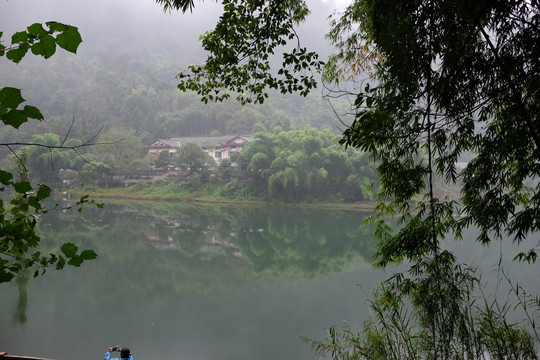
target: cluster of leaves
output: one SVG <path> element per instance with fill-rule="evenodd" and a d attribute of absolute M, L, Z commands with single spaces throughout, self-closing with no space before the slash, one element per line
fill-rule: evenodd
<path fill-rule="evenodd" d="M 267 89 L 277 89 L 283 93 L 297 92 L 305 96 L 317 85 L 312 71 L 318 72 L 323 64 L 318 58 L 318 54 L 301 47 L 295 29 L 296 24 L 305 19 L 309 11 L 304 1 L 288 0 L 273 0 L 267 1 L 253 0 L 222 0 L 224 10 L 214 30 L 201 35 L 202 46 L 210 54 L 203 65 L 189 66 L 188 71 L 177 74 L 180 81 L 178 88 L 184 91 L 191 90 L 201 95 L 203 101 L 221 101 L 230 97 L 232 92 L 242 104 L 253 102 L 261 103 L 268 97 Z M 273 54 L 287 46 L 289 41 L 296 41 L 291 52 L 283 52 L 281 66 L 276 74 L 272 69 Z M 187 8 L 183 1 L 175 1 L 176 8 L 185 10 Z"/>
<path fill-rule="evenodd" d="M 438 357 L 442 358 L 477 357 L 485 351 L 494 357 L 535 358 L 534 339 L 522 330 L 508 325 L 503 317 L 481 319 L 498 326 L 487 330 L 469 313 L 471 304 L 465 301 L 478 284 L 474 280 L 462 282 L 469 274 L 455 265 L 455 255 L 441 249 L 441 243 L 452 235 L 461 240 L 465 228 L 475 225 L 480 231 L 477 240 L 486 245 L 508 236 L 518 243 L 540 230 L 540 152 L 540 121 L 538 117 L 540 69 L 540 7 L 537 2 L 521 1 L 392 1 L 367 0 L 354 2 L 335 24 L 330 36 L 339 49 L 325 78 L 336 83 L 346 80 L 362 85 L 357 91 L 353 106 L 356 112 L 353 124 L 344 132 L 341 144 L 370 152 L 378 163 L 381 185 L 380 200 L 375 219 L 379 245 L 375 259 L 378 266 L 410 262 L 409 277 L 401 274 L 392 278 L 377 297 L 377 301 L 401 303 L 406 296 L 412 301 L 415 322 L 408 324 L 404 319 L 393 317 L 394 310 L 378 314 L 377 321 L 384 330 L 398 335 L 391 344 L 410 344 L 398 355 L 388 350 L 386 339 L 370 350 L 358 345 L 354 358 L 365 358 L 361 351 L 369 350 L 373 356 L 408 358 Z M 458 196 L 435 196 L 434 177 L 442 178 L 451 185 L 463 185 Z M 493 348 L 489 338 L 480 338 L 489 332 L 495 341 L 506 342 L 509 353 L 498 353 L 503 348 Z M 384 221 L 388 214 L 400 216 L 399 229 L 394 232 Z M 537 258 L 535 249 L 518 254 L 517 258 L 531 262 Z M 472 159 L 460 174 L 456 166 L 465 154 Z M 354 341 L 374 339 L 369 327 L 366 333 L 350 337 Z M 489 308 L 476 310 L 487 314 Z"/>
<path fill-rule="evenodd" d="M 363 86 L 356 90 L 353 106 L 356 114 L 354 122 L 343 134 L 342 144 L 372 153 L 382 179 L 381 199 L 392 198 L 394 207 L 380 206 L 381 213 L 397 211 L 403 214 L 404 229 L 393 239 L 387 263 L 403 257 L 415 260 L 438 248 L 438 239 L 453 231 L 459 237 L 463 228 L 472 224 L 481 227 L 480 242 L 488 243 L 508 232 L 519 242 L 529 234 L 540 230 L 540 192 L 536 178 L 539 174 L 540 127 L 538 117 L 540 62 L 540 9 L 537 1 L 501 1 L 473 3 L 464 0 L 435 2 L 427 0 L 388 2 L 368 0 L 353 2 L 337 20 L 328 36 L 337 47 L 338 53 L 332 58 L 324 78 L 335 83 L 351 80 L 365 80 Z M 228 85 L 241 94 L 239 100 L 244 102 L 243 86 L 250 83 L 249 92 L 259 99 L 264 98 L 264 77 L 268 76 L 267 61 L 275 49 L 295 37 L 293 24 L 308 14 L 305 2 L 236 0 L 224 2 L 224 12 L 214 31 L 202 37 L 203 44 L 209 52 L 208 67 L 192 67 L 193 76 L 181 83 L 180 88 L 194 90 L 204 97 Z M 433 179 L 435 175 L 453 184 L 462 182 L 463 186 L 460 202 L 440 200 L 433 195 Z M 158 1 L 176 9 L 191 9 L 194 2 L 183 0 Z M 459 175 L 456 165 L 462 155 L 470 153 L 473 159 L 465 171 Z M 311 61 L 292 56 L 300 71 L 313 69 Z M 413 203 L 424 194 L 428 199 L 412 212 Z M 243 73 L 236 65 L 255 60 Z M 534 251 L 520 256 L 525 260 L 534 261 Z M 285 74 L 289 63 L 283 63 L 280 72 Z M 285 88 L 288 92 L 302 91 L 297 87 Z"/>
<path fill-rule="evenodd" d="M 368 359 L 476 359 L 539 359 L 535 347 L 535 337 L 519 325 L 509 320 L 507 315 L 512 308 L 508 302 L 501 306 L 497 301 L 485 298 L 480 302 L 473 293 L 478 284 L 477 274 L 470 269 L 465 269 L 458 267 L 446 266 L 438 271 L 438 278 L 428 277 L 424 278 L 422 283 L 424 292 L 415 292 L 413 299 L 413 309 L 399 296 L 392 296 L 392 290 L 384 285 L 375 291 L 374 299 L 368 302 L 372 316 L 364 325 L 361 331 L 354 330 L 347 326 L 343 328 L 330 327 L 326 341 L 305 339 L 324 358 L 353 360 Z M 524 298 L 535 299 L 529 293 Z"/>
<path fill-rule="evenodd" d="M 82 40 L 76 27 L 55 22 L 46 22 L 47 29 L 43 27 L 43 24 L 35 23 L 27 27 L 26 31 L 17 32 L 11 36 L 11 46 L 5 46 L 0 41 L 0 56 L 4 56 L 8 59 L 15 63 L 19 63 L 30 49 L 34 55 L 40 55 L 47 59 L 54 55 L 57 45 L 67 51 L 75 53 Z M 19 105 L 25 101 L 21 95 L 21 90 L 10 87 L 5 87 L 0 90 L 0 119 L 7 125 L 17 128 L 29 119 L 43 120 L 43 116 L 37 107 L 25 105 L 23 109 L 18 109 Z M 0 39 L 4 33 L 0 32 Z"/>
<path fill-rule="evenodd" d="M 200 147 L 194 142 L 188 142 L 181 146 L 179 150 L 175 160 L 177 164 L 185 170 L 189 170 L 192 172 L 198 172 L 199 167 L 206 166 L 215 165 L 215 160 Z"/>
<path fill-rule="evenodd" d="M 308 126 L 304 129 L 286 132 L 278 127 L 271 132 L 261 131 L 255 134 L 255 139 L 246 145 L 241 154 L 240 167 L 256 179 L 256 185 L 272 198 L 287 201 L 303 201 L 309 199 L 329 199 L 332 195 L 337 200 L 343 200 L 353 202 L 368 199 L 370 195 L 367 190 L 377 179 L 375 168 L 369 160 L 369 154 L 353 149 L 345 149 L 338 145 L 339 136 L 335 135 L 327 129 L 321 131 Z"/>
<path fill-rule="evenodd" d="M 31 250 L 38 247 L 41 238 L 36 231 L 36 225 L 41 215 L 47 212 L 43 207 L 42 202 L 50 197 L 51 188 L 40 184 L 36 191 L 28 181 L 13 181 L 13 175 L 0 169 L 0 191 L 4 192 L 11 188 L 16 194 L 7 205 L 0 199 L 0 254 L 4 255 L 0 259 L 0 282 L 9 282 L 20 270 L 36 267 L 34 276 L 38 275 L 40 271 L 45 272 L 46 268 L 54 264 L 57 270 L 64 269 L 65 264 L 76 266 L 80 266 L 84 260 L 91 260 L 97 257 L 96 253 L 91 250 L 85 250 L 79 253 L 76 245 L 69 243 L 63 244 L 61 248 L 63 255 L 57 255 L 53 254 L 43 255 L 38 251 L 30 254 Z M 81 205 L 89 200 L 82 198 L 75 206 Z"/>
<path fill-rule="evenodd" d="M 40 215 L 46 212 L 42 204 L 50 195 L 51 189 L 44 185 L 39 185 L 36 191 L 27 179 L 27 172 L 25 168 L 21 171 L 21 181 L 13 181 L 13 174 L 0 169 L 0 190 L 14 198 L 8 203 L 0 199 L 0 282 L 8 282 L 21 270 L 29 268 L 36 268 L 34 276 L 38 276 L 40 268 L 43 272 L 48 266 L 55 265 L 57 269 L 62 269 L 66 263 L 77 267 L 85 260 L 95 259 L 97 255 L 91 250 L 84 250 L 79 255 L 77 246 L 69 243 L 64 244 L 61 249 L 63 255 L 43 255 L 39 251 L 31 252 L 39 246 L 40 238 L 36 230 L 36 225 Z M 17 32 L 11 37 L 11 46 L 6 46 L 0 43 L 0 55 L 4 57 L 18 64 L 30 49 L 33 54 L 49 58 L 55 53 L 57 45 L 70 52 L 75 52 L 82 40 L 78 31 L 75 27 L 54 22 L 46 22 L 46 28 L 41 24 L 36 23 L 28 27 L 26 31 Z M 0 88 L 0 120 L 7 126 L 17 128 L 30 119 L 42 120 L 44 115 L 35 107 L 26 104 L 21 110 L 19 106 L 25 101 L 21 95 L 21 90 L 10 87 Z M 82 198 L 77 206 L 87 202 L 87 198 Z M 26 166 L 24 158 L 19 158 L 22 167 Z"/>
<path fill-rule="evenodd" d="M 351 127 L 344 132 L 343 144 L 372 152 L 376 160 L 380 161 L 379 171 L 384 186 L 382 196 L 392 198 L 398 210 L 404 214 L 403 223 L 407 224 L 397 236 L 388 239 L 389 248 L 386 254 L 381 254 L 381 265 L 403 256 L 414 261 L 437 248 L 437 240 L 452 231 L 459 237 L 463 228 L 473 224 L 481 229 L 478 240 L 485 244 L 510 233 L 519 243 L 529 234 L 540 231 L 540 189 L 536 180 L 539 175 L 540 123 L 538 118 L 540 67 L 540 8 L 536 2 L 519 1 L 511 2 L 426 1 L 418 0 L 390 4 L 378 1 L 355 2 L 349 8 L 333 36 L 336 42 L 352 24 L 361 21 L 354 36 L 365 40 L 372 53 L 379 56 L 361 58 L 374 61 L 369 75 L 373 85 L 368 84 L 358 93 L 355 104 L 357 115 Z M 432 195 L 432 176 L 439 176 L 454 184 L 460 181 L 463 185 L 460 202 L 440 200 Z M 456 164 L 462 155 L 471 152 L 473 159 L 462 174 L 458 174 Z M 344 62 L 359 51 L 338 42 L 341 58 Z M 427 202 L 420 204 L 415 216 L 411 215 L 410 204 L 424 191 L 427 195 Z M 521 257 L 531 261 L 535 251 Z"/>
<path fill-rule="evenodd" d="M 340 18 L 334 21 L 329 37 L 337 47 L 338 53 L 330 59 L 323 78 L 328 82 L 349 87 L 345 95 L 353 97 L 354 123 L 344 131 L 340 144 L 370 153 L 377 164 L 381 182 L 380 200 L 376 215 L 376 234 L 380 241 L 375 264 L 383 266 L 410 260 L 410 279 L 394 278 L 392 291 L 384 291 L 383 298 L 408 296 L 418 305 L 416 309 L 434 344 L 426 357 L 453 358 L 461 349 L 445 349 L 445 337 L 455 334 L 453 327 L 461 326 L 460 317 L 444 316 L 447 311 L 456 315 L 454 303 L 431 301 L 453 287 L 451 296 L 459 298 L 470 293 L 469 284 L 452 281 L 467 274 L 459 270 L 445 281 L 446 271 L 452 268 L 456 260 L 452 254 L 441 250 L 441 242 L 452 235 L 461 240 L 464 229 L 473 225 L 480 229 L 479 242 L 487 245 L 508 235 L 518 243 L 540 231 L 540 111 L 540 6 L 538 1 L 399 0 L 395 1 L 364 0 L 352 2 Z M 439 197 L 435 195 L 434 180 L 437 176 L 452 185 L 463 185 L 458 197 Z M 400 225 L 398 232 L 392 231 L 383 218 L 399 213 Z M 535 249 L 517 254 L 519 259 L 532 262 L 537 258 Z M 465 154 L 472 158 L 463 172 L 459 172 L 456 165 Z M 343 358 L 362 358 L 361 354 L 346 352 L 331 356 Z M 284 183 L 298 183 L 293 173 L 288 170 Z M 208 49 L 227 56 L 227 50 L 211 45 Z M 244 84 L 257 74 L 237 78 Z M 251 1 L 247 0 L 236 3 L 235 11 Z M 251 34 L 236 34 L 232 36 L 249 39 Z M 304 69 L 311 68 L 309 63 L 299 65 Z M 251 53 L 264 58 L 267 53 Z M 224 65 L 227 59 L 215 57 Z M 263 47 L 254 50 L 269 51 Z"/>

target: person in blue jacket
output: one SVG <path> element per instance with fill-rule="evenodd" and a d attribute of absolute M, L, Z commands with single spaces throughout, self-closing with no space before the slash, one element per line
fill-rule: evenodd
<path fill-rule="evenodd" d="M 117 347 L 109 347 L 109 348 L 104 357 L 104 360 L 110 360 L 111 358 L 111 352 L 115 351 L 120 352 L 120 355 L 121 359 L 134 360 L 133 356 L 131 355 L 130 350 L 128 347 L 121 348 L 120 346 L 115 346 Z"/>

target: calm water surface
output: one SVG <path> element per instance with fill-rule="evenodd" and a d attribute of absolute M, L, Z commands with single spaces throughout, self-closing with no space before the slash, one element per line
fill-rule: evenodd
<path fill-rule="evenodd" d="M 314 359 L 309 345 L 302 342 L 301 336 L 322 338 L 329 325 L 341 325 L 345 319 L 353 323 L 361 322 L 358 310 L 363 308 L 364 289 L 373 288 L 377 277 L 368 264 L 374 247 L 367 230 L 359 224 L 367 214 L 355 212 L 309 210 L 280 208 L 250 208 L 155 204 L 149 207 L 106 205 L 103 210 L 87 208 L 81 213 L 50 212 L 40 223 L 40 230 L 45 238 L 44 251 L 55 251 L 61 242 L 73 241 L 81 247 L 94 249 L 100 256 L 98 260 L 85 263 L 81 268 L 69 267 L 63 271 L 48 270 L 44 276 L 29 280 L 19 279 L 18 283 L 0 285 L 0 352 L 60 359 L 101 359 L 107 347 L 118 344 L 130 347 L 136 359 Z"/>
<path fill-rule="evenodd" d="M 69 267 L 59 272 L 51 269 L 36 279 L 21 277 L 16 282 L 0 285 L 0 350 L 13 354 L 60 359 L 96 360 L 102 358 L 108 346 L 129 346 L 136 360 L 149 359 L 183 359 L 187 360 L 226 359 L 242 360 L 317 359 L 316 355 L 300 337 L 325 338 L 325 330 L 332 325 L 341 326 L 345 320 L 353 327 L 359 326 L 368 316 L 364 300 L 378 282 L 391 274 L 372 269 L 370 263 L 375 247 L 370 235 L 372 230 L 360 224 L 370 214 L 351 211 L 193 205 L 154 203 L 142 205 L 107 205 L 102 209 L 87 208 L 81 214 L 73 212 L 51 212 L 40 222 L 40 230 L 45 239 L 43 252 L 57 251 L 59 244 L 68 241 L 96 251 L 101 257 L 78 268 Z M 496 261 L 498 251 L 473 248 L 463 242 L 455 251 L 469 256 L 472 262 L 489 270 Z M 534 271 L 523 272 L 522 281 L 534 283 Z"/>

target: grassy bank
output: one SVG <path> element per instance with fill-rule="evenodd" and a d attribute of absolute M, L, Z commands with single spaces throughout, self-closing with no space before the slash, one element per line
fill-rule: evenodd
<path fill-rule="evenodd" d="M 224 191 L 223 187 L 207 185 L 193 187 L 186 183 L 169 182 L 161 184 L 151 185 L 140 183 L 129 187 L 105 188 L 93 186 L 85 186 L 84 188 L 70 189 L 69 192 L 77 196 L 89 195 L 90 198 L 98 200 L 103 199 L 121 199 L 143 201 L 177 201 L 197 203 L 263 206 L 278 206 L 299 207 L 320 208 L 354 210 L 373 210 L 375 203 L 374 201 L 367 201 L 352 203 L 348 203 L 337 201 L 314 199 L 306 201 L 296 202 L 287 202 L 268 199 L 248 193 L 239 189 L 235 191 Z"/>

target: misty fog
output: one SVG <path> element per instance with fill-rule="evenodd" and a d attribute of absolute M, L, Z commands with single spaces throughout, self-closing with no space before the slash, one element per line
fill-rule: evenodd
<path fill-rule="evenodd" d="M 193 105 L 197 100 L 194 94 L 178 94 L 175 76 L 189 65 L 204 62 L 205 54 L 199 42 L 199 36 L 212 29 L 220 14 L 221 4 L 212 1 L 196 2 L 193 13 L 164 12 L 162 7 L 151 0 L 107 0 L 85 1 L 53 0 L 29 0 L 5 1 L 0 4 L 0 19 L 2 26 L 4 44 L 9 46 L 11 35 L 36 22 L 57 21 L 78 27 L 83 41 L 75 55 L 60 49 L 49 59 L 33 56 L 30 52 L 17 66 L 5 58 L 1 58 L 0 76 L 4 79 L 2 86 L 20 87 L 27 103 L 38 107 L 46 117 L 42 124 L 24 124 L 20 130 L 40 126 L 42 130 L 30 129 L 27 133 L 50 131 L 63 127 L 67 120 L 61 120 L 62 125 L 52 125 L 56 117 L 73 118 L 80 123 L 82 118 L 88 123 L 87 127 L 95 129 L 111 126 L 112 122 L 135 129 L 138 133 L 148 131 L 157 138 L 165 133 L 171 136 L 184 136 L 192 134 L 169 133 L 170 128 L 157 128 L 164 122 L 162 113 L 170 114 L 185 106 L 176 104 L 180 99 L 204 112 L 211 112 L 220 105 Z M 314 89 L 309 104 L 297 94 L 287 96 L 288 101 L 281 96 L 275 101 L 291 103 L 277 106 L 289 117 L 298 118 L 298 128 L 312 123 L 315 127 L 331 127 L 335 131 L 341 125 L 322 98 L 320 89 Z M 312 12 L 305 23 L 301 23 L 298 29 L 301 45 L 319 53 L 323 62 L 332 51 L 325 37 L 328 27 L 327 19 L 337 6 L 343 7 L 343 2 L 309 0 Z M 132 114 L 125 110 L 129 97 L 134 91 L 154 91 L 160 104 L 146 97 L 154 106 L 142 110 L 141 118 L 148 119 L 148 127 L 140 119 L 131 124 Z M 13 129 L 1 129 L 0 139 L 13 136 Z M 141 103 L 131 99 L 131 104 L 141 107 Z M 229 106 L 238 109 L 238 105 L 229 100 Z"/>
<path fill-rule="evenodd" d="M 221 4 L 211 1 L 196 2 L 193 13 L 164 12 L 161 6 L 150 0 L 120 0 L 112 1 L 104 0 L 86 1 L 50 0 L 44 1 L 34 0 L 4 1 L 1 6 L 0 19 L 5 38 L 35 22 L 58 21 L 78 27 L 84 41 L 79 50 L 77 56 L 88 56 L 97 49 L 107 46 L 114 47 L 118 50 L 128 49 L 140 52 L 156 53 L 177 58 L 179 62 L 202 61 L 204 57 L 198 39 L 201 34 L 212 29 L 221 12 Z M 301 37 L 302 45 L 321 53 L 323 57 L 329 53 L 328 42 L 323 38 L 328 28 L 327 18 L 334 10 L 336 5 L 328 1 L 310 0 L 311 13 L 305 23 L 300 24 L 298 31 Z M 4 38 L 4 44 L 9 39 Z"/>

